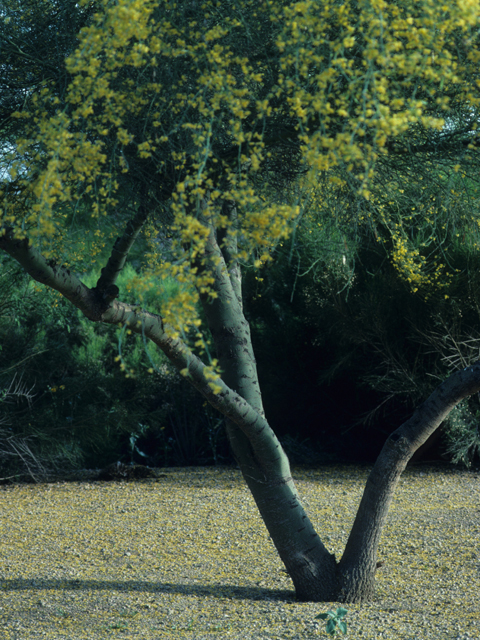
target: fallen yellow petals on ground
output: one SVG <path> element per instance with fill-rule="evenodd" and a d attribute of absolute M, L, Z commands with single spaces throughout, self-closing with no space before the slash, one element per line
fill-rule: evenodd
<path fill-rule="evenodd" d="M 334 603 L 296 603 L 293 589 L 238 470 L 231 468 L 158 469 L 158 478 L 135 482 L 78 482 L 7 486 L 0 489 L 1 510 L 0 517 L 0 639 L 5 640 L 69 640 L 117 638 L 165 639 L 306 640 L 323 637 L 324 626 L 314 616 L 333 607 Z M 380 547 L 376 600 L 365 605 L 347 605 L 348 638 L 403 640 L 471 640 L 480 638 L 480 474 L 436 468 L 415 467 L 402 477 L 389 516 Z M 361 496 L 368 467 L 332 466 L 318 469 L 296 469 L 294 475 L 307 510 L 328 548 L 340 557 Z"/>

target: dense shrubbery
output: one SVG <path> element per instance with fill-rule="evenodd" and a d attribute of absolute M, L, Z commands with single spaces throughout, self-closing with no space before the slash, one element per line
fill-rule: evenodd
<path fill-rule="evenodd" d="M 419 245 L 419 256 L 426 255 L 424 273 L 402 272 L 392 259 L 389 231 L 380 224 L 356 227 L 351 224 L 347 207 L 340 207 L 339 218 L 332 223 L 319 206 L 313 206 L 304 217 L 293 241 L 278 251 L 276 260 L 255 283 L 256 295 L 249 306 L 257 342 L 260 370 L 268 379 L 264 386 L 292 391 L 296 410 L 283 404 L 288 395 L 280 393 L 277 414 L 284 430 L 290 428 L 295 414 L 303 436 L 311 436 L 342 456 L 369 459 L 377 455 L 388 434 L 398 427 L 441 381 L 456 369 L 462 369 L 478 359 L 480 354 L 479 312 L 480 306 L 478 228 L 475 217 L 466 210 L 431 211 L 432 229 L 421 216 L 411 222 L 410 235 Z M 480 446 L 478 397 L 473 396 L 451 413 L 442 430 L 441 440 L 430 453 L 468 466 L 478 458 Z M 424 239 L 434 232 L 443 233 L 443 266 Z"/>
<path fill-rule="evenodd" d="M 221 463 L 229 455 L 218 419 L 172 369 L 158 350 L 146 350 L 141 337 L 128 335 L 112 327 L 92 324 L 49 290 L 36 290 L 36 286 L 5 258 L 0 265 L 1 292 L 0 309 L 0 377 L 2 422 L 0 428 L 0 450 L 1 478 L 24 473 L 36 478 L 55 471 L 86 467 L 100 467 L 117 460 L 157 465 Z M 135 296 L 135 272 L 130 266 L 122 275 L 119 285 Z M 137 375 L 148 370 L 149 375 Z"/>

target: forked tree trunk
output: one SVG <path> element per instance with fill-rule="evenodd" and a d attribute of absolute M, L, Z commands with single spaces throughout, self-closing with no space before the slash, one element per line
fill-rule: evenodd
<path fill-rule="evenodd" d="M 179 370 L 188 368 L 190 382 L 227 420 L 227 432 L 236 458 L 272 539 L 293 582 L 297 596 L 300 600 L 357 602 L 370 598 L 373 593 L 378 544 L 391 500 L 400 475 L 413 454 L 437 428 L 456 404 L 466 397 L 480 390 L 480 363 L 454 374 L 436 389 L 425 403 L 418 408 L 410 419 L 389 437 L 368 479 L 358 512 L 342 558 L 338 564 L 322 543 L 300 503 L 285 452 L 264 417 L 249 329 L 241 304 L 241 283 L 238 265 L 228 262 L 228 246 L 220 248 L 212 231 L 205 259 L 211 256 L 218 298 L 211 303 L 202 300 L 224 375 L 218 383 L 220 394 L 211 389 L 204 365 L 181 341 L 170 337 L 160 317 L 116 300 L 118 293 L 115 281 L 138 229 L 146 218 L 141 211 L 128 226 L 124 236 L 118 240 L 95 288 L 89 289 L 70 271 L 47 260 L 25 240 L 15 240 L 8 229 L 0 233 L 0 247 L 18 261 L 35 280 L 57 290 L 93 321 L 125 325 L 156 343 Z"/>
<path fill-rule="evenodd" d="M 458 373 L 438 388 L 410 419 L 388 438 L 368 479 L 357 515 L 343 555 L 339 563 L 324 547 L 300 504 L 291 475 L 288 459 L 273 431 L 267 426 L 268 444 L 260 451 L 252 447 L 251 441 L 233 421 L 227 423 L 227 434 L 238 463 L 278 552 L 295 586 L 297 598 L 304 600 L 358 602 L 372 598 L 374 591 L 378 544 L 395 488 L 402 472 L 417 449 L 428 439 L 458 402 L 480 388 L 480 366 L 476 365 L 469 370 Z M 241 290 L 241 273 L 235 261 L 229 259 L 236 249 L 217 244 L 216 236 L 212 230 L 207 248 L 215 278 L 216 298 L 211 302 L 203 299 L 203 306 L 223 373 L 223 378 L 227 385 L 244 397 L 260 415 L 264 415 L 249 327 L 243 313 Z"/>

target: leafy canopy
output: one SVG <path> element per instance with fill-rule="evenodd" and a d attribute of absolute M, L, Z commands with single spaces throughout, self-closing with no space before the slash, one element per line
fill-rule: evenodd
<path fill-rule="evenodd" d="M 161 309 L 166 321 L 179 333 L 198 325 L 197 295 L 217 296 L 211 264 L 205 261 L 205 245 L 213 226 L 233 259 L 259 267 L 296 224 L 313 196 L 322 200 L 334 189 L 348 202 L 368 202 L 380 198 L 375 180 L 378 169 L 417 143 L 440 144 L 460 111 L 469 122 L 462 134 L 462 162 L 475 147 L 479 95 L 477 34 L 480 6 L 474 0 L 405 0 L 400 3 L 377 0 L 283 2 L 279 0 L 212 0 L 181 2 L 150 0 L 83 0 L 76 8 L 86 21 L 70 51 L 65 51 L 65 70 L 44 74 L 25 91 L 23 104 L 6 119 L 17 133 L 1 163 L 10 174 L 1 187 L 0 224 L 35 242 L 47 255 L 75 268 L 106 252 L 115 236 L 143 205 L 149 214 L 145 232 L 145 267 L 158 281 L 172 276 L 185 285 Z M 405 271 L 413 258 L 415 270 L 423 268 L 393 207 L 382 207 L 382 223 L 393 239 L 393 260 Z M 30 13 L 11 12 L 0 27 L 10 43 L 24 36 Z M 358 206 L 355 224 L 372 224 L 372 208 Z M 19 77 L 20 65 L 5 62 L 11 78 Z M 56 4 L 53 0 L 40 0 L 46 11 Z"/>

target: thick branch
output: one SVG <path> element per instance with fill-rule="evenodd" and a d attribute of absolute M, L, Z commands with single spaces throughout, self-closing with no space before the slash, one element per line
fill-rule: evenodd
<path fill-rule="evenodd" d="M 440 425 L 454 407 L 465 398 L 480 390 L 480 360 L 473 365 L 452 375 L 436 389 L 424 403 L 418 408 L 410 419 L 389 436 L 368 478 L 362 499 L 340 565 L 343 584 L 343 599 L 352 601 L 356 599 L 355 591 L 358 587 L 358 576 L 362 573 L 370 577 L 373 589 L 373 578 L 375 571 L 377 550 L 382 530 L 395 489 L 401 474 L 415 452 Z"/>
<path fill-rule="evenodd" d="M 147 218 L 147 210 L 146 205 L 143 201 L 141 206 L 133 219 L 128 222 L 124 234 L 115 241 L 111 254 L 106 266 L 101 271 L 101 275 L 96 285 L 96 289 L 101 292 L 112 293 L 116 287 L 115 283 L 126 262 L 127 257 Z"/>
<path fill-rule="evenodd" d="M 210 331 L 215 344 L 216 353 L 222 369 L 222 377 L 225 382 L 249 402 L 252 407 L 262 415 L 264 414 L 255 360 L 251 343 L 250 328 L 248 323 L 244 316 L 241 301 L 241 276 L 239 268 L 233 275 L 229 273 L 225 258 L 218 244 L 213 228 L 212 227 L 206 246 L 204 259 L 205 267 L 215 280 L 213 286 L 218 296 L 213 300 L 206 295 L 200 297 Z"/>
<path fill-rule="evenodd" d="M 243 310 L 242 286 L 240 266 L 237 257 L 237 251 L 238 251 L 236 230 L 237 222 L 237 210 L 235 202 L 229 201 L 224 201 L 222 208 L 222 213 L 228 220 L 234 232 L 229 233 L 229 229 L 222 229 L 217 232 L 218 243 L 226 264 L 228 271 L 232 287 L 241 310 Z"/>
<path fill-rule="evenodd" d="M 12 230 L 7 228 L 0 237 L 0 248 L 17 261 L 34 280 L 58 291 L 90 319 L 96 321 L 100 320 L 105 304 L 94 290 L 88 288 L 71 272 L 67 268 L 58 265 L 52 260 L 48 260 L 37 250 L 31 246 L 28 239 L 19 240 L 14 238 Z"/>
<path fill-rule="evenodd" d="M 221 387 L 221 391 L 217 394 L 211 389 L 206 367 L 188 348 L 182 341 L 169 337 L 165 330 L 162 317 L 116 300 L 107 303 L 97 290 L 89 288 L 81 282 L 79 278 L 68 269 L 48 260 L 37 250 L 30 245 L 28 239 L 16 240 L 11 232 L 5 232 L 0 238 L 0 248 L 10 255 L 37 281 L 58 291 L 91 320 L 114 324 L 127 325 L 132 331 L 143 334 L 161 348 L 178 370 L 188 369 L 188 378 L 191 383 L 205 398 L 211 405 L 240 427 L 247 435 L 253 446 L 261 451 L 268 443 L 267 435 L 271 430 L 268 424 L 246 400 L 233 390 L 223 380 L 216 380 L 215 384 Z"/>

